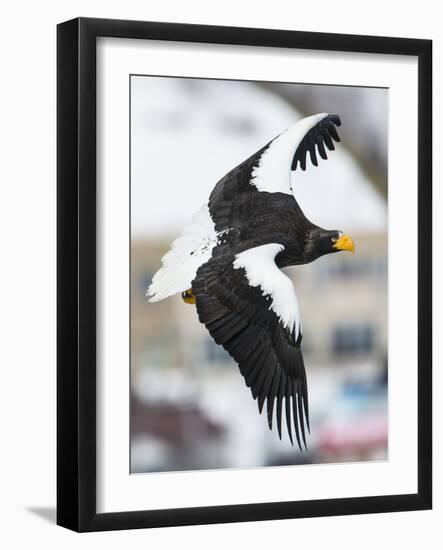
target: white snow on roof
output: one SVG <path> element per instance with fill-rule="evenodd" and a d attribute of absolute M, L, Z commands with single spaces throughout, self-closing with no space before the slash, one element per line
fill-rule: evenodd
<path fill-rule="evenodd" d="M 134 237 L 158 237 L 176 235 L 208 197 L 215 184 L 225 173 L 245 159 L 295 121 L 302 117 L 291 106 L 273 93 L 246 82 L 206 81 L 151 77 L 132 77 L 132 231 Z M 320 159 L 318 169 L 308 162 L 306 173 L 298 169 L 293 175 L 294 193 L 305 213 L 314 222 L 324 227 L 346 230 L 386 230 L 386 205 L 342 143 L 337 145 L 336 151 L 328 152 L 328 161 Z"/>

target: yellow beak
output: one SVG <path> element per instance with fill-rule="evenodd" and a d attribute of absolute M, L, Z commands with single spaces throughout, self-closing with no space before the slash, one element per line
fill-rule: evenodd
<path fill-rule="evenodd" d="M 335 248 L 339 250 L 343 250 L 348 251 L 354 253 L 355 251 L 355 246 L 353 241 L 348 235 L 344 234 L 343 233 L 336 241 L 333 246 Z"/>

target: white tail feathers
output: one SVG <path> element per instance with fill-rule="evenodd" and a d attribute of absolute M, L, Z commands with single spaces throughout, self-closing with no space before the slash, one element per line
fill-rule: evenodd
<path fill-rule="evenodd" d="M 212 255 L 212 250 L 217 243 L 217 236 L 214 225 L 209 212 L 208 206 L 204 205 L 193 217 L 191 223 L 184 227 L 182 234 L 172 243 L 171 248 L 162 258 L 162 266 L 155 274 L 146 294 L 151 302 L 157 302 L 172 295 L 183 292 L 191 287 L 192 280 L 195 278 L 198 268 L 209 260 Z"/>

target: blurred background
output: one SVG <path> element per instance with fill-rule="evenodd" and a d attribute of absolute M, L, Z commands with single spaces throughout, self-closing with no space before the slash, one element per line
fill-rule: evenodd
<path fill-rule="evenodd" d="M 372 460 L 387 459 L 387 123 L 388 93 L 386 89 L 133 76 L 131 82 L 131 472 L 146 472 Z M 309 220 L 326 228 L 347 231 L 356 243 L 356 255 L 342 253 L 323 257 L 311 264 L 284 270 L 293 279 L 302 315 L 304 356 L 307 369 L 311 426 L 307 453 L 291 446 L 285 430 L 281 442 L 276 431 L 270 432 L 235 363 L 198 322 L 194 306 L 185 305 L 178 295 L 151 305 L 144 295 L 164 255 L 196 210 L 206 201 L 217 180 L 299 118 L 320 112 L 339 113 L 343 124 L 339 131 L 342 142 L 317 168 L 309 164 L 305 174 L 298 170 L 293 176 L 294 194 Z"/>

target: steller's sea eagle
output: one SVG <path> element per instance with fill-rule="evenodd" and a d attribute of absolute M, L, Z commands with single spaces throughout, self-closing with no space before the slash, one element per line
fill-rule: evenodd
<path fill-rule="evenodd" d="M 147 292 L 151 303 L 180 292 L 185 303 L 195 304 L 200 322 L 204 324 L 216 343 L 222 345 L 236 362 L 261 412 L 266 400 L 268 424 L 272 428 L 274 406 L 279 437 L 281 432 L 283 402 L 289 438 L 293 444 L 292 424 L 300 450 L 302 439 L 306 448 L 305 425 L 309 431 L 308 397 L 305 367 L 301 349 L 302 333 L 300 314 L 296 294 L 291 280 L 280 270 L 284 267 L 309 263 L 323 255 L 342 250 L 354 252 L 354 244 L 351 238 L 340 231 L 323 229 L 307 219 L 296 200 L 291 183 L 291 171 L 306 170 L 308 152 L 313 165 L 318 166 L 316 150 L 322 159 L 327 159 L 326 149 L 334 150 L 334 141 L 340 141 L 336 128 L 341 125 L 340 116 L 320 113 L 298 121 L 224 176 L 215 186 L 207 203 L 195 215 L 162 259 L 162 267 L 157 271 Z"/>

